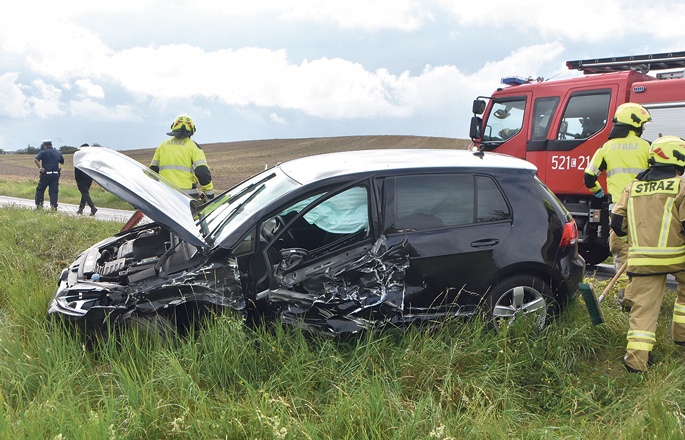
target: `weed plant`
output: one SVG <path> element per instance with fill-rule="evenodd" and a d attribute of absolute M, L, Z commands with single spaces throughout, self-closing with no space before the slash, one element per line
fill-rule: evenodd
<path fill-rule="evenodd" d="M 521 320 L 497 333 L 479 318 L 449 321 L 430 329 L 411 328 L 325 339 L 274 323 L 250 329 L 233 312 L 215 316 L 172 343 L 147 338 L 134 330 L 88 340 L 69 326 L 46 318 L 46 308 L 60 271 L 85 248 L 117 231 L 122 225 L 48 212 L 6 208 L 0 210 L 0 271 L 0 438 L 81 439 L 490 439 L 654 439 L 683 438 L 685 372 L 683 351 L 672 343 L 668 332 L 675 294 L 668 293 L 660 318 L 654 365 L 646 374 L 627 374 L 621 363 L 628 321 L 611 294 L 604 303 L 605 324 L 593 327 L 580 298 L 570 305 L 554 323 L 539 331 Z"/>

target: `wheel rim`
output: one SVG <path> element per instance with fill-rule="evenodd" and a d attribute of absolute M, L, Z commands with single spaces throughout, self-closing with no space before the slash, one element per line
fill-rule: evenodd
<path fill-rule="evenodd" d="M 508 290 L 498 299 L 493 308 L 493 321 L 496 327 L 506 324 L 510 324 L 519 316 L 525 316 L 530 315 L 532 321 L 539 327 L 543 327 L 545 323 L 547 312 L 547 304 L 542 294 L 532 287 L 518 286 Z"/>

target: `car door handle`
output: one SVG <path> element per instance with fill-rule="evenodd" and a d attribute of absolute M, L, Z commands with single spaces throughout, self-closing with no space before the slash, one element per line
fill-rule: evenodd
<path fill-rule="evenodd" d="M 485 239 L 481 240 L 478 240 L 471 243 L 471 247 L 489 247 L 497 245 L 499 243 L 499 239 Z"/>

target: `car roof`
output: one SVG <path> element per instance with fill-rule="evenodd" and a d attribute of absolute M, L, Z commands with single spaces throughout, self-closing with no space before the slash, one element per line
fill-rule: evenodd
<path fill-rule="evenodd" d="M 488 152 L 475 154 L 467 150 L 433 149 L 382 149 L 374 150 L 348 151 L 310 156 L 278 164 L 279 168 L 291 178 L 303 185 L 331 177 L 368 172 L 416 169 L 467 168 L 500 169 L 514 169 L 526 171 L 534 175 L 537 171 L 537 167 L 529 162 L 511 156 Z"/>

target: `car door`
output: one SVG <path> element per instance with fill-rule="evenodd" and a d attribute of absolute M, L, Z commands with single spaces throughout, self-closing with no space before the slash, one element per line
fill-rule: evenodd
<path fill-rule="evenodd" d="M 469 293 L 481 289 L 497 266 L 497 256 L 509 234 L 512 222 L 512 211 L 496 181 L 491 176 L 468 173 L 456 174 L 430 174 L 403 176 L 386 179 L 384 194 L 384 231 L 388 238 L 388 247 L 407 239 L 411 265 L 407 269 L 405 308 L 422 308 L 454 303 L 465 304 L 480 300 Z"/>
<path fill-rule="evenodd" d="M 340 189 L 322 191 L 310 196 L 294 201 L 263 221 L 261 225 L 261 235 L 269 240 L 261 253 L 272 269 L 270 275 L 270 286 L 274 300 L 278 291 L 297 292 L 315 298 L 323 293 L 323 283 L 351 262 L 368 253 L 374 241 L 370 217 L 372 202 L 367 181 Z"/>

